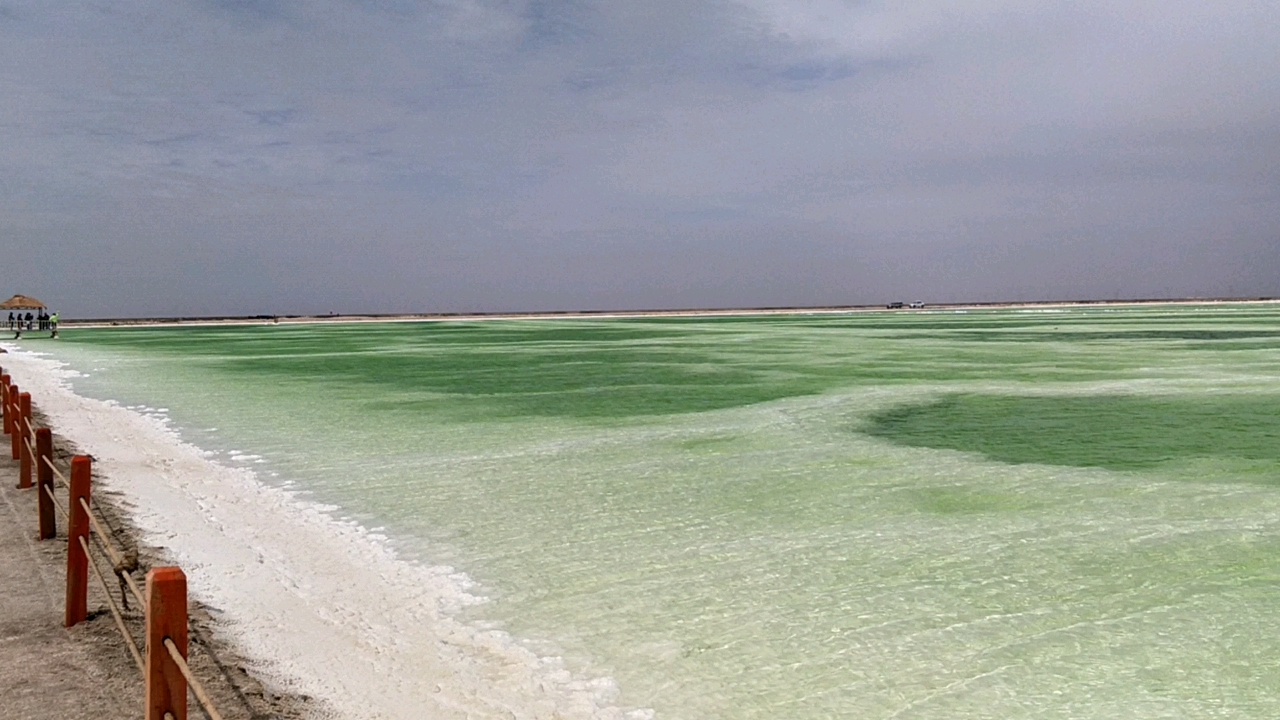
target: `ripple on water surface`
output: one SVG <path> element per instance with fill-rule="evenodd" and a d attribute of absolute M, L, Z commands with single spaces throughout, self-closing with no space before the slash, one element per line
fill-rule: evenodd
<path fill-rule="evenodd" d="M 851 315 L 70 331 L 56 353 L 77 367 L 102 369 L 77 384 L 84 392 L 169 410 L 168 417 L 190 440 L 302 490 L 385 533 L 407 557 L 456 564 L 479 582 L 492 602 L 466 611 L 475 623 L 498 623 L 583 673 L 617 677 L 624 706 L 654 708 L 659 718 L 1062 718 L 1271 717 L 1280 705 L 1280 547 L 1275 398 L 1280 394 L 1280 311 L 1261 305 Z"/>

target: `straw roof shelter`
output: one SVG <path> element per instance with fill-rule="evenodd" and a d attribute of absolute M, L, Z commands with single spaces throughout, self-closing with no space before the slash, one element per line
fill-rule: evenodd
<path fill-rule="evenodd" d="M 34 298 L 20 294 L 16 294 L 8 300 L 0 304 L 0 309 L 41 309 L 47 307 L 44 303 Z"/>

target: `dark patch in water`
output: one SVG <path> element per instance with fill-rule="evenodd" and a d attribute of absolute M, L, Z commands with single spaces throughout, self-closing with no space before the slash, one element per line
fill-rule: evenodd
<path fill-rule="evenodd" d="M 1229 458 L 1280 463 L 1280 397 L 1231 395 L 1203 397 L 1110 395 L 1043 397 L 975 394 L 956 394 L 929 403 L 896 408 L 874 415 L 862 432 L 908 446 L 978 452 L 991 459 L 1012 464 L 1032 463 L 1125 470 L 1143 469 L 1199 458 Z"/>

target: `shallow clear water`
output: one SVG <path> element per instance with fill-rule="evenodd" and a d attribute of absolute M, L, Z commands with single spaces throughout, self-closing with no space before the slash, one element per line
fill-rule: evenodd
<path fill-rule="evenodd" d="M 1273 305 L 1213 305 L 709 318 L 591 319 L 67 330 L 59 343 L 28 343 L 88 374 L 75 385 L 84 394 L 167 411 L 185 439 L 258 471 L 264 482 L 290 484 L 385 533 L 408 558 L 455 565 L 477 580 L 492 601 L 473 609 L 475 623 L 496 623 L 584 672 L 616 677 L 626 706 L 653 707 L 659 718 L 1067 718 L 1272 717 L 1280 710 L 1280 310 Z"/>

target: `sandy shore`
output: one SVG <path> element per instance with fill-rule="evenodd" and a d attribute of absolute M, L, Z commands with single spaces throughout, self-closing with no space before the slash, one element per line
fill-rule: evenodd
<path fill-rule="evenodd" d="M 68 629 L 62 627 L 67 539 L 65 522 L 60 517 L 57 538 L 45 541 L 36 540 L 36 490 L 17 489 L 18 461 L 11 460 L 6 435 L 0 459 L 0 699 L 0 716 L 16 720 L 56 718 L 96 720 L 142 716 L 143 686 L 140 674 L 110 614 L 102 588 L 91 575 L 88 599 L 89 621 Z M 310 716 L 308 699 L 270 690 L 248 672 L 239 652 L 199 600 L 192 598 L 190 612 L 190 662 L 194 673 L 211 695 L 220 713 L 227 719 L 301 718 Z M 121 550 L 136 549 L 143 569 L 133 575 L 141 583 L 146 567 L 170 564 L 163 550 L 140 543 L 119 496 L 103 488 L 94 477 L 97 491 L 92 502 L 113 534 L 112 542 Z M 136 641 L 141 644 L 142 611 L 133 601 L 124 614 Z M 75 449 L 67 439 L 55 434 L 56 462 L 64 468 Z M 191 697 L 191 717 L 202 717 Z M 35 412 L 36 425 L 46 424 L 43 415 Z M 119 591 L 112 592 L 118 605 Z"/>

